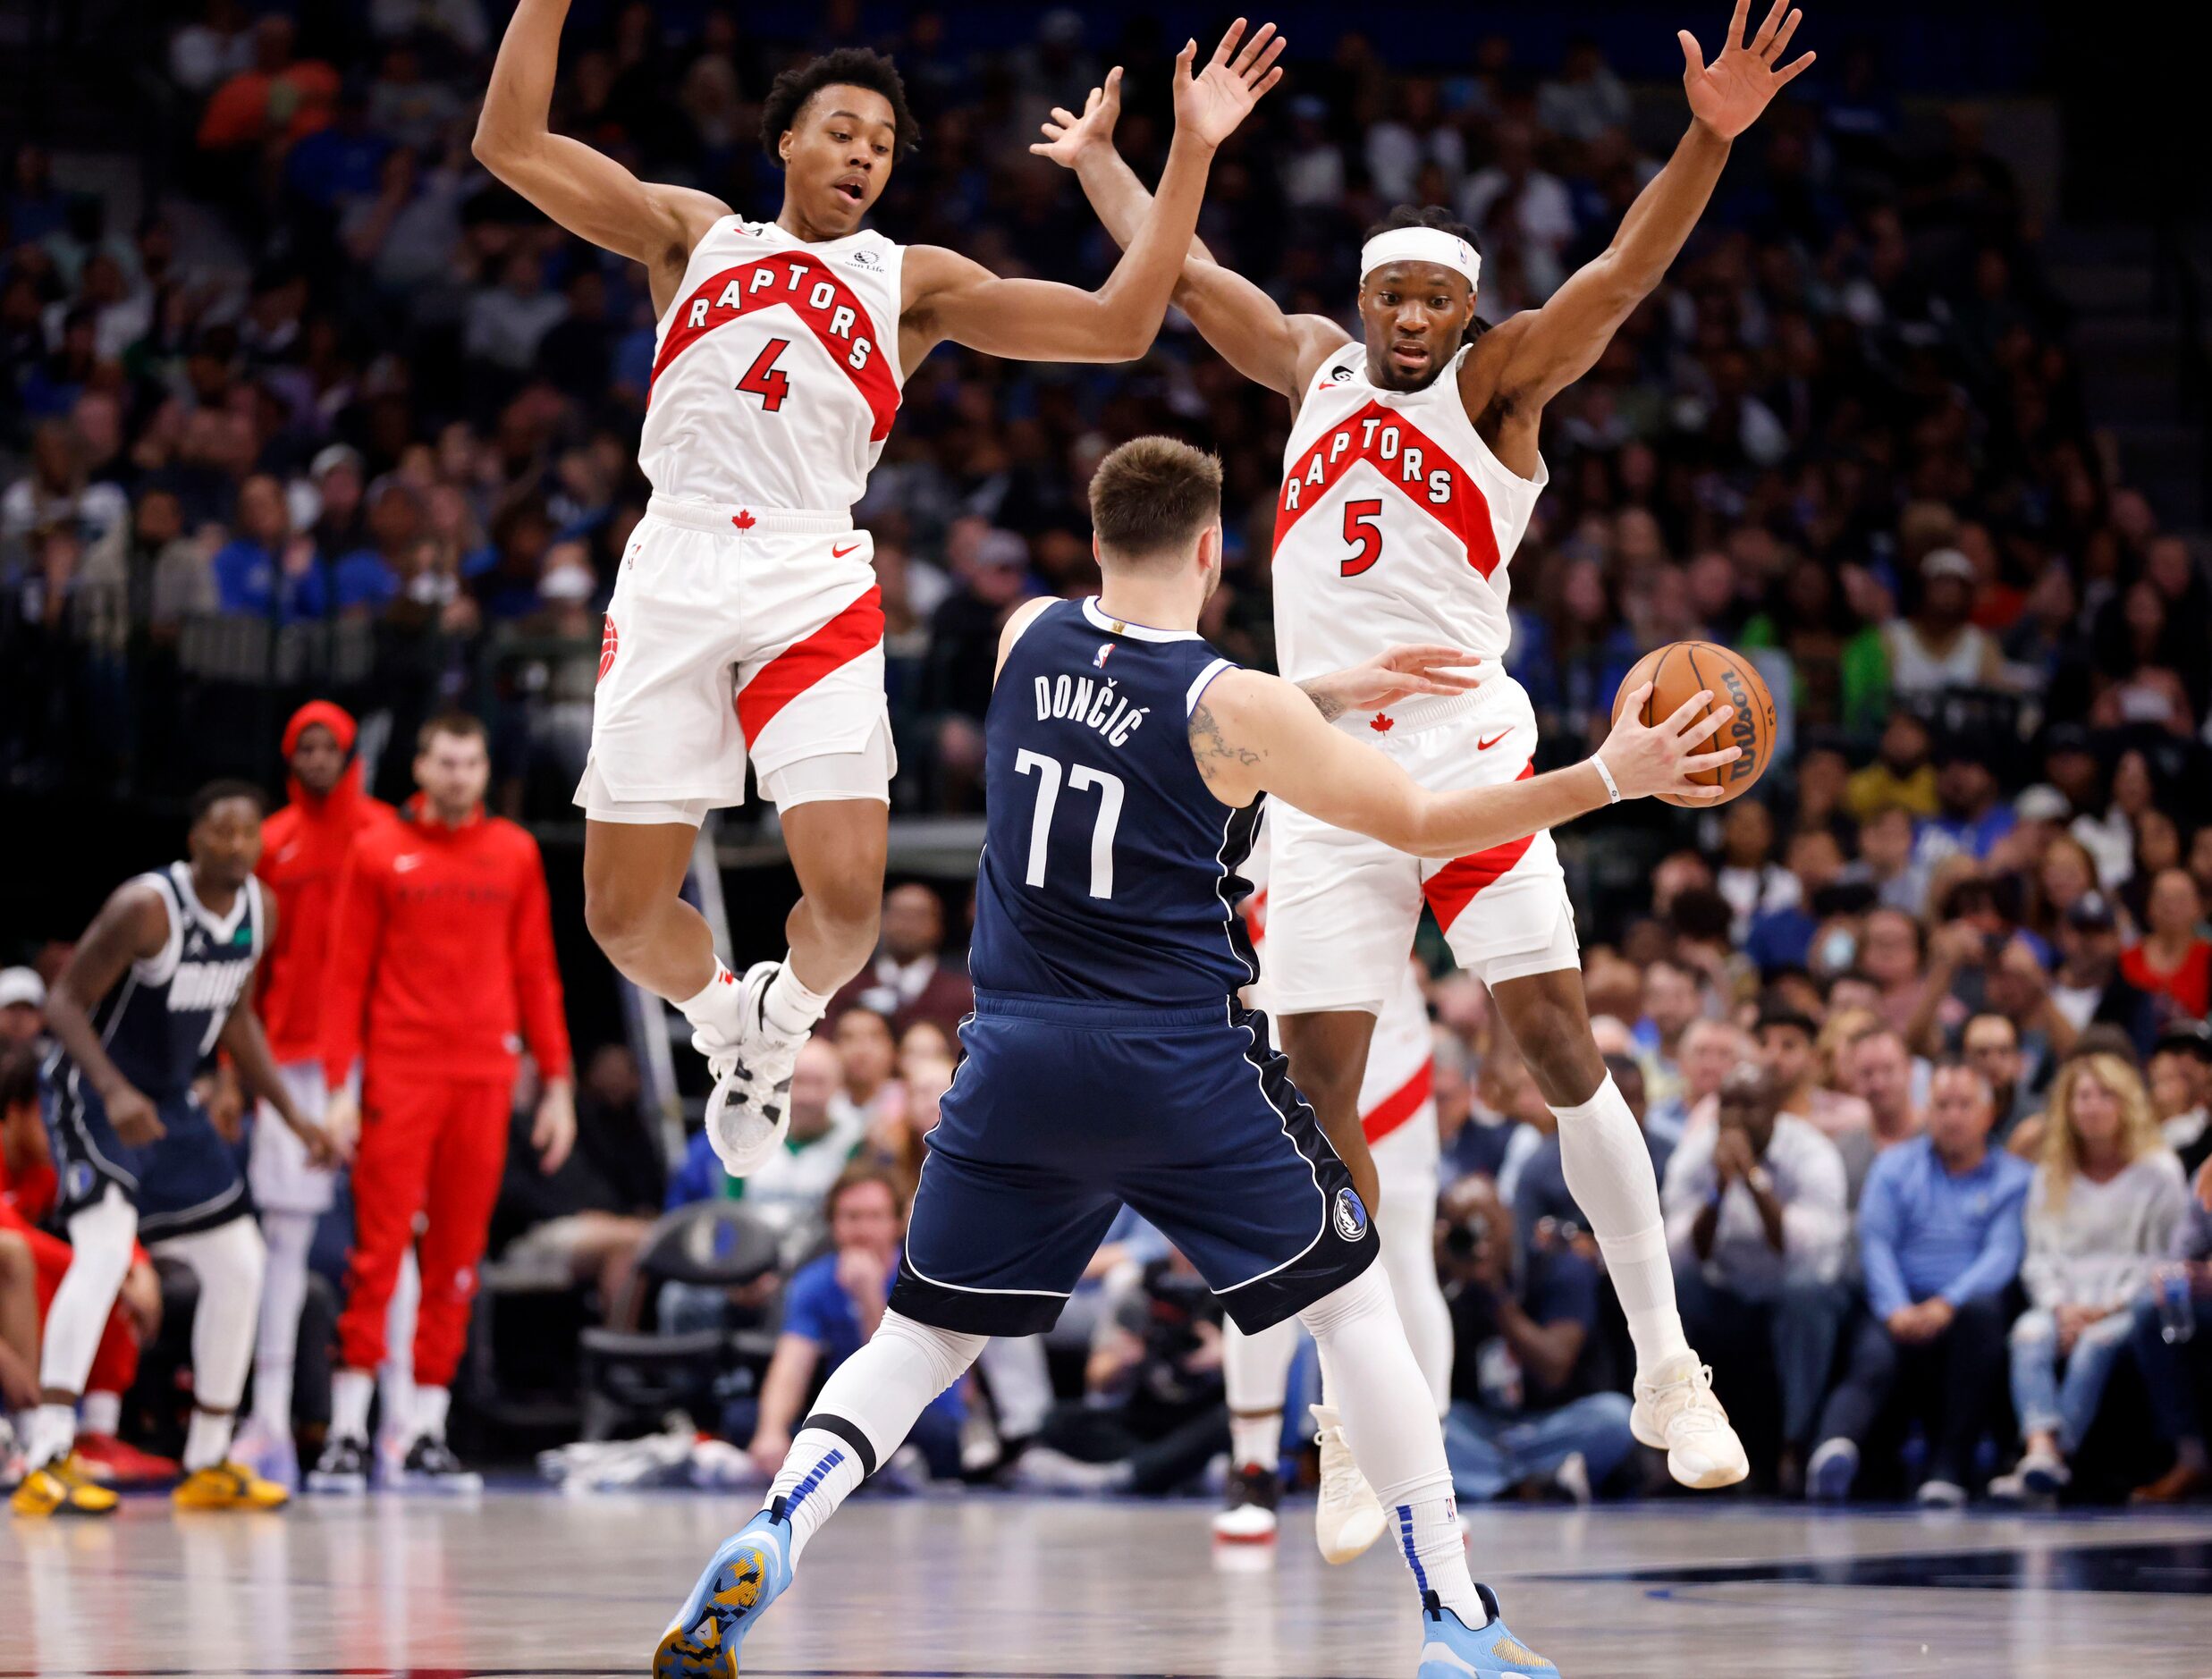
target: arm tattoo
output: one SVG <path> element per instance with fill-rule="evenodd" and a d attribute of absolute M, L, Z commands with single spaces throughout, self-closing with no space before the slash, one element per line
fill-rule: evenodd
<path fill-rule="evenodd" d="M 1202 774 L 1209 773 L 1211 766 L 1225 762 L 1254 766 L 1262 761 L 1262 755 L 1254 749 L 1232 744 L 1223 738 L 1208 705 L 1202 701 L 1191 713 L 1188 727 L 1188 738 Z"/>
<path fill-rule="evenodd" d="M 1325 679 L 1316 679 L 1309 682 L 1298 684 L 1299 688 L 1315 706 L 1325 721 L 1333 722 L 1342 714 L 1346 708 L 1342 700 L 1327 690 Z"/>

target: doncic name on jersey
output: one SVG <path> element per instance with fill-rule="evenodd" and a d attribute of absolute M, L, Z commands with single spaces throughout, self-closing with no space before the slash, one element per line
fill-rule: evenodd
<path fill-rule="evenodd" d="M 1109 676 L 1102 683 L 1090 677 L 1062 674 L 1053 678 L 1039 675 L 1033 679 L 1036 719 L 1040 721 L 1060 719 L 1070 720 L 1093 729 L 1111 745 L 1119 748 L 1149 715 L 1149 705 L 1132 705 L 1127 697 L 1117 691 L 1116 679 Z M 1102 644 L 1093 660 L 1093 668 L 1102 669 L 1115 648 L 1111 641 Z"/>

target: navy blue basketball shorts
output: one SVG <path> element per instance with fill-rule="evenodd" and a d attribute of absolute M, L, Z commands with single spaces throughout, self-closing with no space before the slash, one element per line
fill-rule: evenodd
<path fill-rule="evenodd" d="M 139 1211 L 139 1239 L 146 1244 L 213 1228 L 252 1211 L 236 1152 L 219 1135 L 205 1109 L 190 1093 L 163 1099 L 156 1104 L 165 1135 L 143 1146 L 129 1147 L 118 1139 L 98 1095 L 75 1067 L 64 1063 L 45 1090 L 44 1113 L 59 1185 L 54 1217 L 57 1224 L 101 1199 L 108 1184 L 119 1186 Z"/>
<path fill-rule="evenodd" d="M 918 1322 L 967 1334 L 1022 1336 L 1050 1329 L 1124 1202 L 1154 1226 L 1195 1266 L 1239 1328 L 1257 1332 L 1355 1279 L 1378 1255 L 1377 1236 L 1349 1177 L 1270 1041 L 1266 1018 L 1232 1002 L 1167 1010 L 984 993 L 960 1034 L 967 1057 L 943 1101 L 915 1199 L 891 1307 Z"/>

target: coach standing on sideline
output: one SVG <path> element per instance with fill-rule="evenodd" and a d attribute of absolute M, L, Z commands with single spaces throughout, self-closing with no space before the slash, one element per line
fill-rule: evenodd
<path fill-rule="evenodd" d="M 476 1276 L 503 1167 L 520 1029 L 545 1083 L 532 1137 L 545 1170 L 558 1169 L 575 1140 L 570 1063 L 542 860 L 535 841 L 520 828 L 482 809 L 490 768 L 485 727 L 473 716 L 450 713 L 423 726 L 413 771 L 419 789 L 394 822 L 356 840 L 340 879 L 325 981 L 320 1039 L 333 1126 L 359 1126 L 353 1176 L 356 1222 L 330 1439 L 308 1484 L 311 1491 L 360 1492 L 367 1485 L 367 1415 L 392 1291 L 419 1213 L 421 1293 L 414 1357 L 418 1393 L 402 1474 L 409 1483 L 463 1490 L 476 1484 L 444 1443 L 450 1383 L 464 1347 Z M 358 1118 L 345 1084 L 357 1059 L 363 1068 Z"/>

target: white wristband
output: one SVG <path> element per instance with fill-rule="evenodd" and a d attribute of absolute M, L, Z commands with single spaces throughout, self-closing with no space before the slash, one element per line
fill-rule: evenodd
<path fill-rule="evenodd" d="M 1600 755 L 1593 754 L 1591 763 L 1597 770 L 1607 789 L 1609 804 L 1618 804 L 1623 797 L 1611 771 L 1604 763 Z"/>

